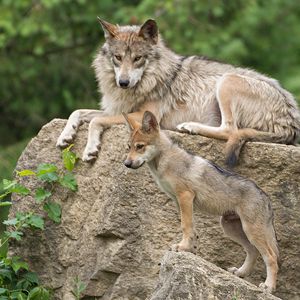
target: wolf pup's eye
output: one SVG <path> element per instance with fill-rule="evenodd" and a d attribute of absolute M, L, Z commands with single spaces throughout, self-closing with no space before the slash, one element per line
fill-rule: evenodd
<path fill-rule="evenodd" d="M 141 60 L 142 58 L 142 56 L 137 56 L 134 58 L 134 62 L 137 62 Z"/>
<path fill-rule="evenodd" d="M 144 148 L 144 145 L 142 144 L 137 144 L 136 146 L 136 150 L 140 150 Z"/>
<path fill-rule="evenodd" d="M 119 55 L 114 55 L 114 56 L 116 60 L 121 61 L 122 59 L 123 58 Z"/>

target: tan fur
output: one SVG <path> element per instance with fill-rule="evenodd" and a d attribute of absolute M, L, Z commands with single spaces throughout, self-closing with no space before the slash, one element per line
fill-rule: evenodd
<path fill-rule="evenodd" d="M 147 163 L 156 182 L 167 195 L 178 202 L 180 208 L 183 237 L 181 242 L 173 246 L 173 250 L 180 251 L 194 251 L 193 218 L 193 207 L 214 215 L 221 215 L 221 224 L 226 235 L 243 247 L 247 255 L 243 264 L 240 268 L 230 267 L 229 271 L 241 277 L 247 276 L 251 273 L 259 253 L 262 255 L 267 269 L 267 279 L 260 286 L 270 292 L 275 291 L 278 268 L 277 260 L 279 255 L 273 223 L 273 213 L 270 200 L 266 194 L 252 181 L 236 174 L 225 170 L 200 157 L 191 155 L 172 143 L 166 135 L 161 131 L 154 115 L 150 112 L 145 112 L 141 125 L 128 116 L 126 119 L 132 131 L 130 143 L 131 147 L 124 164 L 130 168 L 136 169 Z"/>
<path fill-rule="evenodd" d="M 231 147 L 227 147 L 228 159 L 234 160 L 235 149 L 241 144 L 238 131 L 245 128 L 254 129 L 265 134 L 259 136 L 255 134 L 251 135 L 252 140 L 258 139 L 263 141 L 293 144 L 299 136 L 300 130 L 300 114 L 293 96 L 281 87 L 277 81 L 252 70 L 235 67 L 231 65 L 210 60 L 203 57 L 193 56 L 184 57 L 176 54 L 165 46 L 159 33 L 155 21 L 149 20 L 141 26 L 117 26 L 101 20 L 106 39 L 103 46 L 99 51 L 93 63 L 99 85 L 99 90 L 102 95 L 101 106 L 103 110 L 96 115 L 93 111 L 89 117 L 86 110 L 75 111 L 70 117 L 66 127 L 58 139 L 57 146 L 64 147 L 74 138 L 77 129 L 83 120 L 89 121 L 94 118 L 99 118 L 94 123 L 98 126 L 91 126 L 88 142 L 82 159 L 88 161 L 96 158 L 100 142 L 99 136 L 103 130 L 100 125 L 104 122 L 103 116 L 109 117 L 118 116 L 118 121 L 122 112 L 129 113 L 137 112 L 136 117 L 140 120 L 144 111 L 149 110 L 155 113 L 161 126 L 166 129 L 176 130 L 204 135 L 210 137 L 227 140 L 234 134 L 235 138 L 231 138 Z M 115 118 L 107 118 L 105 124 L 115 124 Z M 127 88 L 121 87 L 124 82 L 129 84 Z M 246 134 L 240 138 L 247 139 Z"/>

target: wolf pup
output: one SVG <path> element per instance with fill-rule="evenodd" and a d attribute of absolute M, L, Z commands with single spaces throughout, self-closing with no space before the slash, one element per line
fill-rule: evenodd
<path fill-rule="evenodd" d="M 263 256 L 267 271 L 267 279 L 259 286 L 271 293 L 275 290 L 278 267 L 277 261 L 279 256 L 273 222 L 273 213 L 270 201 L 267 195 L 252 181 L 236 174 L 229 172 L 198 156 L 191 155 L 171 142 L 169 138 L 161 131 L 154 115 L 150 112 L 145 111 L 141 125 L 128 115 L 124 115 L 132 131 L 130 145 L 130 151 L 124 163 L 126 167 L 136 169 L 147 163 L 154 178 L 161 189 L 171 198 L 177 201 L 180 208 L 183 237 L 180 243 L 173 246 L 175 251 L 193 251 L 193 206 L 213 215 L 221 215 L 221 224 L 226 235 L 236 242 L 243 246 L 247 254 L 245 261 L 240 268 L 230 267 L 229 271 L 240 277 L 248 276 L 253 268 L 259 253 Z"/>
<path fill-rule="evenodd" d="M 119 26 L 100 20 L 105 36 L 105 43 L 99 51 L 93 63 L 100 91 L 102 95 L 101 105 L 103 110 L 76 110 L 70 116 L 66 126 L 57 140 L 57 146 L 65 147 L 74 139 L 77 130 L 82 122 L 90 122 L 87 144 L 82 157 L 83 161 L 91 161 L 96 159 L 100 145 L 100 137 L 104 129 L 110 125 L 124 123 L 122 112 L 129 113 L 131 117 L 140 122 L 145 111 L 150 110 L 155 114 L 160 125 L 165 129 L 182 131 L 219 139 L 228 140 L 225 152 L 228 164 L 234 164 L 245 141 L 248 140 L 292 144 L 295 143 L 300 133 L 300 115 L 295 101 L 292 95 L 281 87 L 277 81 L 249 69 L 235 67 L 231 65 L 214 61 L 198 56 L 183 56 L 176 54 L 165 46 L 159 33 L 155 20 L 148 20 L 141 26 Z"/>

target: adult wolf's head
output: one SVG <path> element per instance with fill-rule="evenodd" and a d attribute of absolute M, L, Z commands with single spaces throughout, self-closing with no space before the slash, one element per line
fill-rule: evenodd
<path fill-rule="evenodd" d="M 132 88 L 140 81 L 147 66 L 150 56 L 153 55 L 153 49 L 158 41 L 158 30 L 156 22 L 153 20 L 148 20 L 141 26 L 118 26 L 99 19 L 101 25 L 104 31 L 106 41 L 102 49 L 102 53 L 109 58 L 113 67 L 115 74 L 116 84 L 122 89 Z"/>

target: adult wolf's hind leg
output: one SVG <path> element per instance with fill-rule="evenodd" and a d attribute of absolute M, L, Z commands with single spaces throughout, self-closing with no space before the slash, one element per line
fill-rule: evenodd
<path fill-rule="evenodd" d="M 84 122 L 90 122 L 94 117 L 103 115 L 103 111 L 97 110 L 80 109 L 73 112 L 70 116 L 65 127 L 57 140 L 56 146 L 62 148 L 64 148 L 68 146 L 74 139 L 76 135 L 78 129 L 80 125 Z"/>
<path fill-rule="evenodd" d="M 240 268 L 233 267 L 228 269 L 228 271 L 240 277 L 244 277 L 248 276 L 251 272 L 254 266 L 259 253 L 255 247 L 249 241 L 242 227 L 241 221 L 238 215 L 234 214 L 228 214 L 221 217 L 221 221 L 220 222 L 223 228 L 225 234 L 234 241 L 241 245 L 244 249 L 247 255 L 245 260 L 243 264 Z"/>
<path fill-rule="evenodd" d="M 219 81 L 216 87 L 216 95 L 219 106 L 221 113 L 221 125 L 218 127 L 208 126 L 204 124 L 197 122 L 188 122 L 180 124 L 176 127 L 179 131 L 186 132 L 193 134 L 197 134 L 212 138 L 227 140 L 233 131 L 237 130 L 236 123 L 232 111 L 232 107 L 233 99 L 236 98 L 241 91 L 237 90 L 237 86 L 242 86 L 235 81 L 240 80 L 239 76 L 227 74 L 222 77 Z"/>

